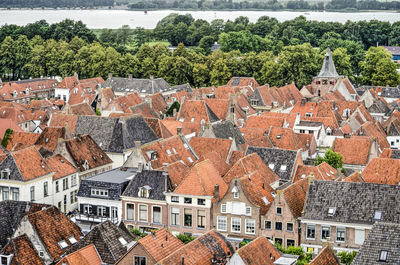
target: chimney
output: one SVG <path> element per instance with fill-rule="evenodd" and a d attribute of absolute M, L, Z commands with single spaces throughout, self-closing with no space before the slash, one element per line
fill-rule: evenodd
<path fill-rule="evenodd" d="M 135 149 L 135 155 L 138 156 L 140 155 L 141 143 L 141 141 L 134 141 Z"/>
<path fill-rule="evenodd" d="M 217 184 L 215 184 L 214 189 L 214 197 L 218 202 L 219 198 L 219 185 Z"/>
<path fill-rule="evenodd" d="M 182 261 L 181 265 L 184 265 L 184 256 L 182 256 Z"/>
<path fill-rule="evenodd" d="M 173 117 L 175 117 L 177 112 L 176 108 L 174 108 L 173 111 Z"/>
<path fill-rule="evenodd" d="M 2 79 L 0 77 L 0 88 L 2 88 Z"/>
<path fill-rule="evenodd" d="M 128 77 L 129 80 L 132 80 L 132 74 L 129 74 Z"/>
<path fill-rule="evenodd" d="M 177 127 L 177 135 L 181 135 L 182 133 L 182 127 Z"/>
<path fill-rule="evenodd" d="M 138 168 L 137 172 L 142 172 L 143 168 L 143 163 L 142 162 L 138 162 Z"/>
<path fill-rule="evenodd" d="M 78 73 L 76 72 L 74 72 L 74 76 L 78 79 L 79 79 Z"/>
<path fill-rule="evenodd" d="M 109 73 L 108 75 L 108 79 L 111 79 L 112 77 L 112 73 Z"/>
<path fill-rule="evenodd" d="M 306 103 L 307 99 L 306 98 L 302 98 L 301 101 L 301 106 L 304 106 Z"/>

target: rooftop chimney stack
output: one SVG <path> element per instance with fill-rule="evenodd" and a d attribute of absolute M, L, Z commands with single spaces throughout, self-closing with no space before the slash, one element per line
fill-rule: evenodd
<path fill-rule="evenodd" d="M 128 77 L 129 80 L 132 80 L 132 74 L 129 74 Z"/>
<path fill-rule="evenodd" d="M 108 75 L 108 79 L 111 79 L 112 77 L 112 73 L 109 73 Z"/>
<path fill-rule="evenodd" d="M 181 135 L 182 133 L 182 127 L 177 127 L 177 135 Z"/>
<path fill-rule="evenodd" d="M 218 202 L 219 198 L 219 186 L 217 183 L 214 187 L 214 197 Z"/>

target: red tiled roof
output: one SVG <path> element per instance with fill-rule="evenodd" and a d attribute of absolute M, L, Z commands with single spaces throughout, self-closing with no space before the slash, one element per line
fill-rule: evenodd
<path fill-rule="evenodd" d="M 232 151 L 231 156 L 229 162 L 229 163 L 231 166 L 235 164 L 237 161 L 245 156 L 245 152 L 243 151 Z"/>
<path fill-rule="evenodd" d="M 319 253 L 310 263 L 310 265 L 340 265 L 333 251 L 329 246 L 325 246 Z"/>
<path fill-rule="evenodd" d="M 151 99 L 151 105 L 154 110 L 159 114 L 164 114 L 167 109 L 167 104 L 164 99 L 164 98 L 161 93 L 157 93 L 149 96 Z"/>
<path fill-rule="evenodd" d="M 349 176 L 343 179 L 344 182 L 365 182 L 365 181 L 359 172 L 355 171 L 357 172 L 355 172 Z"/>
<path fill-rule="evenodd" d="M 306 196 L 308 189 L 309 180 L 310 179 L 306 178 L 298 181 L 292 184 L 285 188 L 282 192 L 285 199 L 294 218 L 295 217 L 296 218 L 301 216 L 306 198 Z"/>
<path fill-rule="evenodd" d="M 285 118 L 280 117 L 276 117 L 256 116 L 250 116 L 246 122 L 244 128 L 259 128 L 267 130 L 272 126 L 279 127 L 283 127 Z"/>
<path fill-rule="evenodd" d="M 88 103 L 84 102 L 73 105 L 70 105 L 70 110 L 71 114 L 78 115 L 96 115 L 96 114 L 93 109 Z"/>
<path fill-rule="evenodd" d="M 195 152 L 199 157 L 204 155 L 212 151 L 214 151 L 218 153 L 225 162 L 228 160 L 229 153 L 232 145 L 233 144 L 233 140 L 218 138 L 193 137 L 192 137 L 189 142 Z"/>
<path fill-rule="evenodd" d="M 226 163 L 220 155 L 220 154 L 215 151 L 212 151 L 201 156 L 197 162 L 197 163 L 203 161 L 207 159 L 211 161 L 217 169 L 222 177 L 230 168 L 229 164 Z"/>
<path fill-rule="evenodd" d="M 102 263 L 101 259 L 98 253 L 94 244 L 90 244 L 90 245 L 84 247 L 66 256 L 59 261 L 56 265 L 101 265 Z"/>
<path fill-rule="evenodd" d="M 16 122 L 10 119 L 6 119 L 0 118 L 0 138 L 3 138 L 4 134 L 7 129 L 11 129 L 15 132 L 22 132 L 22 129 L 18 126 Z"/>
<path fill-rule="evenodd" d="M 51 173 L 52 171 L 47 164 L 36 148 L 33 146 L 17 151 L 11 153 L 17 165 L 22 177 L 24 181 L 28 181 L 37 178 Z"/>
<path fill-rule="evenodd" d="M 177 162 L 172 163 L 167 166 L 168 170 L 168 174 L 170 178 L 173 185 L 178 186 L 184 178 L 190 171 L 190 168 L 179 161 L 175 161 Z"/>
<path fill-rule="evenodd" d="M 62 155 L 58 154 L 46 159 L 47 163 L 51 170 L 56 173 L 53 176 L 53 180 L 59 179 L 68 176 L 77 172 L 78 170 L 67 160 Z"/>
<path fill-rule="evenodd" d="M 53 114 L 50 121 L 50 125 L 48 126 L 59 127 L 65 127 L 67 123 L 68 125 L 68 126 L 72 133 L 74 133 L 75 127 L 76 125 L 78 120 L 78 116 L 77 115 L 67 114 L 62 114 L 56 113 L 58 114 Z"/>
<path fill-rule="evenodd" d="M 335 152 L 337 152 L 343 155 L 343 160 L 344 164 L 361 165 L 366 165 L 368 161 L 369 154 L 372 142 L 368 137 L 352 137 L 350 138 L 336 138 L 334 143 L 333 150 Z"/>
<path fill-rule="evenodd" d="M 8 244 L 2 249 L 2 254 L 9 255 L 13 255 L 10 263 L 7 264 L 11 265 L 18 265 L 22 264 L 27 265 L 39 265 L 44 264 L 38 254 L 36 250 L 26 234 L 21 235 L 10 240 Z"/>
<path fill-rule="evenodd" d="M 15 151 L 28 147 L 33 146 L 37 140 L 40 135 L 40 134 L 24 132 L 14 132 L 11 136 L 11 140 L 8 144 L 7 146 L 7 150 L 10 151 L 15 150 Z"/>
<path fill-rule="evenodd" d="M 261 264 L 266 265 L 273 265 L 276 260 L 281 257 L 282 254 L 275 247 L 266 237 L 260 236 L 246 245 L 240 248 L 237 252 L 242 260 L 243 260 L 244 264 L 249 265 Z"/>
<path fill-rule="evenodd" d="M 396 159 L 386 158 L 373 158 L 368 164 L 362 172 L 362 178 L 366 181 L 364 182 L 383 184 L 398 185 L 400 181 L 400 160 Z"/>
<path fill-rule="evenodd" d="M 164 229 L 157 230 L 154 234 L 148 235 L 145 237 L 140 239 L 137 243 L 141 244 L 154 260 L 157 262 L 161 260 L 169 255 L 178 249 L 184 246 L 183 242 L 175 237 L 164 228 Z"/>
<path fill-rule="evenodd" d="M 58 140 L 60 139 L 64 139 L 65 134 L 66 130 L 65 127 L 46 127 L 37 139 L 35 143 L 35 145 L 41 146 L 45 148 L 50 151 L 54 151 L 57 146 Z"/>
<path fill-rule="evenodd" d="M 282 149 L 295 150 L 301 149 L 304 151 L 303 152 L 308 149 L 303 143 L 298 136 L 292 129 L 288 128 L 275 127 L 271 127 L 268 133 L 268 136 L 270 140 L 274 146 L 275 147 Z"/>
<path fill-rule="evenodd" d="M 219 119 L 224 120 L 229 112 L 230 102 L 228 99 L 205 99 L 206 104 L 210 107 L 212 111 L 216 114 Z"/>

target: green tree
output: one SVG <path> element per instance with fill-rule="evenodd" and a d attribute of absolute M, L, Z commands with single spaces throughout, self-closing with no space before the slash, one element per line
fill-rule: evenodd
<path fill-rule="evenodd" d="M 213 44 L 215 40 L 213 36 L 205 36 L 200 40 L 199 45 L 199 47 L 203 49 L 205 53 L 205 54 L 209 54 L 211 51 L 211 47 Z"/>
<path fill-rule="evenodd" d="M 12 129 L 8 128 L 8 130 L 7 128 L 2 139 L 1 144 L 4 148 L 7 148 L 9 141 L 13 140 L 12 139 L 12 137 L 11 137 L 14 131 Z"/>
<path fill-rule="evenodd" d="M 185 244 L 186 244 L 194 240 L 195 238 L 194 236 L 182 233 L 181 233 L 176 236 L 179 240 L 180 240 Z"/>
<path fill-rule="evenodd" d="M 228 68 L 225 63 L 224 60 L 220 59 L 218 59 L 215 63 L 215 64 L 210 74 L 210 81 L 212 85 L 217 86 L 222 85 L 227 83 L 231 77 L 231 73 L 230 73 Z"/>
<path fill-rule="evenodd" d="M 384 86 L 388 85 L 393 86 L 397 86 L 399 82 L 399 75 L 396 70 L 396 64 L 392 61 L 391 54 L 386 50 L 382 47 L 371 47 L 367 52 L 366 57 L 364 62 L 360 62 L 361 74 L 361 80 L 363 84 L 368 85 L 375 85 Z"/>
<path fill-rule="evenodd" d="M 330 149 L 328 149 L 325 153 L 324 157 L 322 157 L 318 155 L 315 162 L 315 166 L 316 166 L 324 162 L 328 163 L 330 165 L 336 169 L 341 168 L 342 168 L 343 164 L 343 157 L 340 153 L 334 152 Z"/>
<path fill-rule="evenodd" d="M 172 104 L 165 113 L 166 116 L 172 117 L 173 115 L 174 109 L 176 110 L 176 114 L 179 110 L 180 108 L 180 103 L 177 101 L 173 102 Z"/>
<path fill-rule="evenodd" d="M 209 78 L 209 71 L 206 65 L 205 64 L 197 63 L 195 63 L 193 69 L 193 82 L 196 87 L 203 87 L 207 85 Z"/>
<path fill-rule="evenodd" d="M 0 72 L 4 73 L 9 78 L 13 79 L 16 72 L 15 43 L 13 39 L 9 36 L 7 36 L 1 44 L 0 49 Z"/>
<path fill-rule="evenodd" d="M 351 265 L 355 256 L 356 256 L 357 252 L 358 251 L 347 252 L 343 252 L 345 251 L 338 253 L 338 257 L 339 255 L 341 258 L 341 263 L 345 264 L 346 265 Z"/>

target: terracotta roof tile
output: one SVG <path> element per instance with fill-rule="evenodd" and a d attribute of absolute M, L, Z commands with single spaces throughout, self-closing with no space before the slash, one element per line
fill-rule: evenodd
<path fill-rule="evenodd" d="M 53 180 L 55 180 L 63 177 L 68 176 L 78 171 L 66 158 L 59 154 L 58 154 L 46 159 L 46 161 L 48 165 L 55 174 L 53 176 Z"/>
<path fill-rule="evenodd" d="M 253 88 L 253 89 L 259 86 L 258 82 L 252 77 L 232 77 L 227 84 L 229 86 L 249 86 Z"/>
<path fill-rule="evenodd" d="M 65 127 L 46 127 L 37 139 L 35 143 L 35 145 L 41 146 L 45 148 L 50 151 L 54 151 L 57 146 L 58 140 L 63 138 L 64 140 L 66 131 Z"/>
<path fill-rule="evenodd" d="M 361 127 L 362 132 L 363 130 L 363 135 L 369 136 L 372 139 L 377 138 L 380 149 L 382 150 L 385 148 L 390 148 L 390 146 L 387 140 L 385 132 L 381 126 L 378 122 L 365 122 Z"/>
<path fill-rule="evenodd" d="M 209 107 L 207 105 L 205 101 L 201 100 L 185 100 L 181 106 L 177 116 L 177 120 L 183 122 L 188 122 L 200 124 L 203 119 L 205 123 L 212 122 L 216 121 L 218 119 L 215 113 L 213 113 Z"/>
<path fill-rule="evenodd" d="M 29 147 L 34 145 L 40 134 L 24 132 L 21 132 L 17 131 L 19 132 L 14 132 L 11 136 L 11 141 L 8 142 L 7 149 L 8 151 L 15 150 L 19 150 L 24 148 Z M 18 148 L 17 146 L 18 143 Z"/>
<path fill-rule="evenodd" d="M 157 230 L 154 234 L 148 235 L 137 242 L 141 244 L 154 260 L 157 262 L 161 260 L 169 255 L 178 249 L 184 246 L 184 243 L 171 234 L 165 228 L 163 229 Z"/>
<path fill-rule="evenodd" d="M 70 112 L 71 114 L 78 115 L 96 115 L 96 114 L 93 109 L 88 103 L 84 102 L 73 105 L 71 105 L 69 106 Z"/>
<path fill-rule="evenodd" d="M 175 161 L 177 162 L 172 163 L 167 166 L 168 170 L 168 174 L 170 178 L 172 183 L 175 187 L 179 185 L 186 175 L 190 172 L 190 168 L 179 161 Z"/>
<path fill-rule="evenodd" d="M 178 249 L 165 258 L 158 263 L 167 265 L 174 264 L 182 264 L 182 258 L 184 258 L 184 265 L 209 265 L 213 264 L 211 260 L 214 258 L 220 259 L 221 264 L 226 264 L 228 259 L 233 255 L 234 249 L 224 236 L 215 230 L 212 230 L 197 238 L 189 243 Z"/>
<path fill-rule="evenodd" d="M 163 125 L 163 124 L 161 120 L 154 118 L 144 118 L 146 122 L 151 128 L 159 138 L 163 138 L 165 139 L 170 137 L 174 135 Z"/>
<path fill-rule="evenodd" d="M 269 185 L 274 182 L 278 180 L 279 178 L 263 161 L 255 152 L 251 154 L 246 156 L 238 160 L 227 173 L 223 176 L 224 181 L 228 184 L 236 177 L 240 176 L 253 174 L 255 172 L 259 172 L 263 177 Z"/>
<path fill-rule="evenodd" d="M 361 173 L 356 171 L 356 172 L 353 173 L 349 176 L 343 179 L 343 181 L 348 182 L 365 182 L 365 181 L 361 175 Z"/>
<path fill-rule="evenodd" d="M 375 158 L 370 161 L 366 167 L 362 172 L 362 177 L 366 182 L 373 183 L 387 184 L 394 185 L 398 185 L 400 181 L 400 160 L 396 159 L 386 158 Z"/>
<path fill-rule="evenodd" d="M 201 156 L 197 162 L 199 162 L 203 161 L 207 159 L 211 161 L 212 162 L 219 172 L 221 176 L 225 175 L 230 168 L 229 164 L 226 163 L 217 151 L 212 151 Z"/>
<path fill-rule="evenodd" d="M 96 248 L 93 243 L 89 245 L 84 247 L 70 254 L 69 254 L 60 260 L 56 265 L 101 265 L 102 263 L 101 259 L 98 254 Z"/>
<path fill-rule="evenodd" d="M 49 126 L 58 127 L 65 127 L 67 123 L 68 125 L 68 126 L 72 133 L 74 133 L 76 124 L 77 124 L 78 118 L 78 116 L 77 115 L 67 114 L 60 114 L 56 113 L 58 114 L 53 114 L 50 120 L 50 122 Z"/>
<path fill-rule="evenodd" d="M 276 117 L 256 116 L 252 116 L 250 117 L 249 117 L 245 124 L 244 128 L 259 128 L 267 130 L 268 129 L 272 126 L 279 127 L 283 127 L 284 123 L 284 118 L 282 117 Z"/>
<path fill-rule="evenodd" d="M 2 250 L 3 254 L 8 255 L 13 255 L 11 261 L 8 265 L 17 265 L 21 264 L 28 265 L 37 265 L 44 264 L 38 254 L 31 242 L 26 234 L 21 235 L 10 240 L 8 244 Z"/>
<path fill-rule="evenodd" d="M 77 225 L 67 218 L 67 216 L 60 212 L 55 206 L 42 210 L 28 216 L 30 222 L 35 230 L 48 251 L 51 257 L 56 260 L 60 258 L 65 252 L 66 248 L 62 249 L 58 243 L 64 240 L 70 247 L 73 243 L 68 239 L 73 236 L 78 243 L 83 235 Z"/>
<path fill-rule="evenodd" d="M 159 114 L 164 114 L 167 109 L 167 104 L 164 99 L 164 98 L 161 93 L 157 93 L 149 96 L 151 99 L 151 105 L 154 110 Z"/>
<path fill-rule="evenodd" d="M 245 153 L 245 151 L 232 151 L 231 156 L 229 162 L 230 165 L 232 166 L 240 159 L 244 157 Z"/>
<path fill-rule="evenodd" d="M 33 146 L 18 151 L 12 152 L 12 155 L 24 181 L 27 181 L 49 174 L 52 172 L 46 162 L 35 147 Z"/>
<path fill-rule="evenodd" d="M 245 264 L 248 265 L 260 264 L 267 265 L 273 265 L 276 260 L 281 257 L 282 254 L 274 246 L 266 237 L 260 236 L 246 245 L 239 249 L 237 252 Z"/>
<path fill-rule="evenodd" d="M 307 190 L 308 192 L 308 186 L 309 180 L 310 179 L 306 178 L 298 181 L 292 184 L 285 188 L 282 192 L 288 205 L 290 210 L 295 218 L 300 217 L 302 214 L 303 209 L 306 198 Z"/>
<path fill-rule="evenodd" d="M 137 115 L 140 115 L 145 118 L 160 118 L 160 114 L 157 113 L 148 103 L 144 102 L 131 107 L 130 108 L 130 112 Z"/>
<path fill-rule="evenodd" d="M 336 179 L 338 172 L 337 170 L 325 162 L 317 166 L 301 165 L 297 166 L 295 177 L 294 175 L 293 183 L 297 182 L 307 177 L 311 176 L 318 180 L 332 180 Z"/>
<path fill-rule="evenodd" d="M 329 246 L 325 246 L 320 252 L 310 263 L 310 265 L 340 265 L 340 264 L 333 251 Z"/>
<path fill-rule="evenodd" d="M 200 157 L 205 155 L 211 151 L 215 151 L 219 154 L 223 161 L 228 161 L 229 155 L 230 150 L 233 143 L 233 140 L 218 138 L 193 137 L 192 137 L 189 142 L 192 147 L 197 155 Z"/>
<path fill-rule="evenodd" d="M 214 196 L 214 187 L 217 183 L 219 185 L 219 189 L 220 199 L 224 196 L 228 187 L 224 181 L 221 177 L 218 171 L 210 160 L 205 160 L 201 162 L 194 165 L 191 169 L 188 175 L 185 177 L 174 191 L 174 193 L 179 194 L 187 194 L 201 196 Z"/>
<path fill-rule="evenodd" d="M 273 127 L 271 127 L 268 133 L 268 136 L 273 145 L 281 149 L 296 150 L 301 149 L 304 151 L 308 149 L 303 143 L 300 139 L 297 134 L 295 134 L 293 130 L 289 128 Z"/>
<path fill-rule="evenodd" d="M 361 165 L 366 165 L 368 161 L 369 154 L 372 142 L 368 137 L 353 137 L 349 138 L 336 138 L 334 144 L 333 151 L 339 153 L 343 156 L 343 160 L 344 164 Z"/>
<path fill-rule="evenodd" d="M 66 77 L 60 82 L 59 87 L 64 88 L 71 89 L 78 85 L 80 81 L 79 80 L 77 76 L 73 75 L 74 76 L 70 76 Z"/>
<path fill-rule="evenodd" d="M 224 120 L 229 112 L 230 102 L 228 99 L 205 99 L 206 104 L 210 107 L 212 111 L 216 114 L 219 119 Z"/>
<path fill-rule="evenodd" d="M 136 93 L 131 93 L 125 96 L 121 96 L 114 99 L 115 103 L 119 105 L 121 107 L 122 111 L 126 113 L 126 112 L 130 113 L 131 112 L 130 107 L 143 103 L 141 98 L 140 98 L 139 94 L 135 92 Z M 108 106 L 106 109 L 110 109 Z"/>

